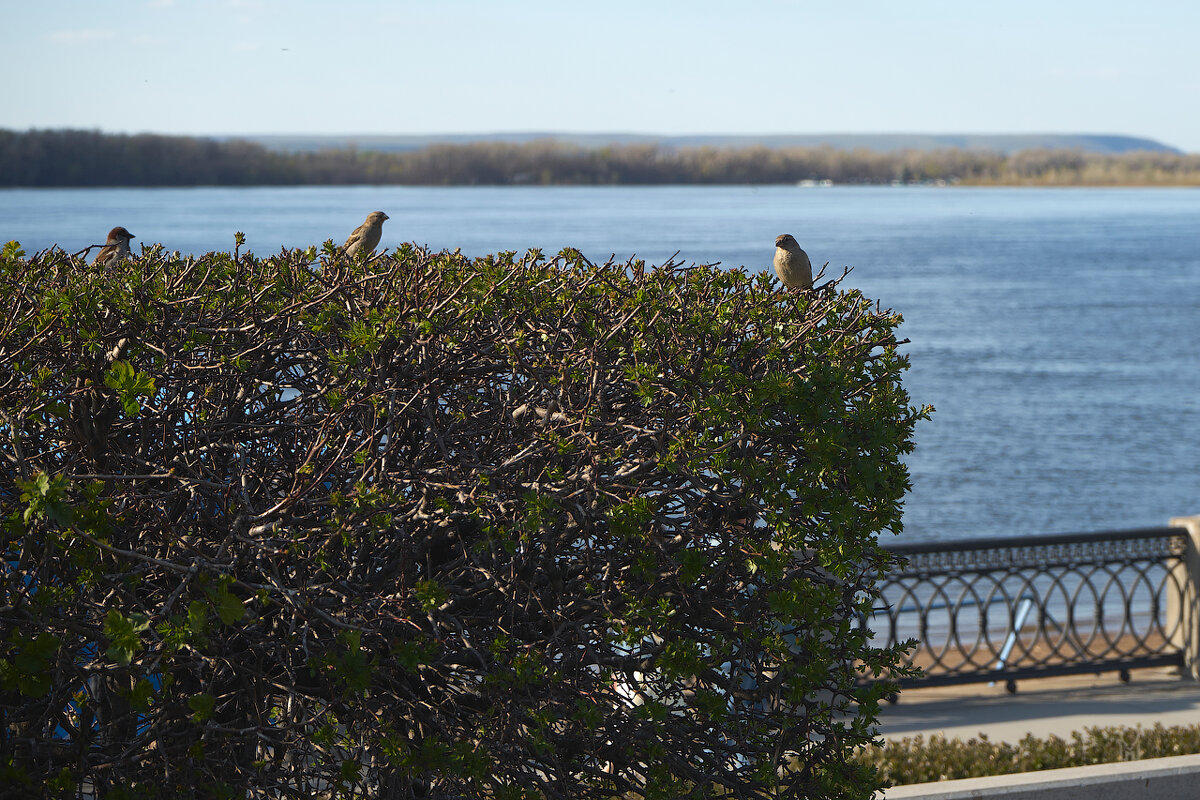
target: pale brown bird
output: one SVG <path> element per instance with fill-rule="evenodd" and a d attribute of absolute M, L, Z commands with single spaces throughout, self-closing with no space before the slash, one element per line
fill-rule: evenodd
<path fill-rule="evenodd" d="M 807 290 L 812 288 L 813 282 L 812 269 L 810 259 L 791 234 L 781 234 L 775 239 L 776 249 L 774 256 L 773 265 L 776 273 L 784 286 L 790 289 L 796 289 Z"/>
<path fill-rule="evenodd" d="M 344 248 L 347 255 L 352 256 L 364 249 L 368 255 L 373 253 L 381 238 L 383 222 L 390 218 L 383 211 L 375 211 L 368 215 L 365 222 L 354 230 L 346 241 Z"/>
<path fill-rule="evenodd" d="M 135 236 L 122 226 L 112 228 L 108 234 L 105 246 L 101 248 L 92 261 L 90 265 L 108 268 L 116 266 L 120 261 L 128 259 L 131 255 L 129 243 Z"/>

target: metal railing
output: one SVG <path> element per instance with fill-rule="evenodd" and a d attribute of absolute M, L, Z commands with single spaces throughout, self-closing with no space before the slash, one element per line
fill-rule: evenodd
<path fill-rule="evenodd" d="M 957 541 L 886 548 L 905 560 L 880 586 L 881 598 L 870 626 L 878 638 L 886 633 L 888 644 L 913 638 L 919 643 L 908 659 L 925 671 L 922 678 L 899 680 L 901 686 L 927 686 L 986 681 L 1005 681 L 1012 692 L 1017 679 L 1118 670 L 1124 679 L 1131 668 L 1184 665 L 1193 619 L 1196 589 L 1188 574 L 1189 532 L 1184 528 L 1166 527 L 1100 533 Z"/>

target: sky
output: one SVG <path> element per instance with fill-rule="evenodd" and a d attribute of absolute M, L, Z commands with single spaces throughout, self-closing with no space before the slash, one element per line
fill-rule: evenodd
<path fill-rule="evenodd" d="M 73 128 L 176 134 L 421 134 L 519 131 L 651 133 L 1105 133 L 1149 137 L 1190 152 L 1200 152 L 1200 4 L 1181 0 L 1026 2 L 831 2 L 612 0 L 592 3 L 530 0 L 343 0 L 334 3 L 309 0 L 0 0 L 0 129 Z"/>

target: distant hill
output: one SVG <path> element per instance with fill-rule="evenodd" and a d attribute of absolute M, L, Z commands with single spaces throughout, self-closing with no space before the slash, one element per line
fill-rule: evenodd
<path fill-rule="evenodd" d="M 479 142 L 498 142 L 518 144 L 550 139 L 587 148 L 652 144 L 668 148 L 711 146 L 729 148 L 760 146 L 771 148 L 828 146 L 840 150 L 866 149 L 878 152 L 895 152 L 905 150 L 929 151 L 952 148 L 1008 154 L 1030 149 L 1073 150 L 1108 155 L 1139 151 L 1181 154 L 1180 150 L 1152 139 L 1110 134 L 848 134 L 696 135 L 661 136 L 646 134 L 617 133 L 574 134 L 542 132 L 514 132 L 489 134 L 372 135 L 255 135 L 212 137 L 224 140 L 237 138 L 257 143 L 277 152 L 309 152 L 323 149 L 353 146 L 363 151 L 398 152 L 418 150 L 434 144 L 458 145 Z"/>

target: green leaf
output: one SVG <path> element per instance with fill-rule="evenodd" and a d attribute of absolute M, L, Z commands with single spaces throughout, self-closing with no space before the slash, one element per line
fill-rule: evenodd
<path fill-rule="evenodd" d="M 201 693 L 188 698 L 188 706 L 193 712 L 193 718 L 198 722 L 203 722 L 211 716 L 215 701 L 212 695 L 205 693 Z"/>
<path fill-rule="evenodd" d="M 434 580 L 423 580 L 416 583 L 415 592 L 419 603 L 424 611 L 431 612 L 443 604 L 448 596 L 444 588 Z"/>
<path fill-rule="evenodd" d="M 9 240 L 4 246 L 2 251 L 0 251 L 0 264 L 11 265 L 25 257 L 25 252 L 21 247 L 19 242 L 14 240 Z"/>
<path fill-rule="evenodd" d="M 192 636 L 201 641 L 205 636 L 207 632 L 208 622 L 208 611 L 203 601 L 197 600 L 191 602 L 188 607 L 187 622 L 188 628 Z"/>
<path fill-rule="evenodd" d="M 337 675 L 345 684 L 347 693 L 353 695 L 361 695 L 369 689 L 375 663 L 368 659 L 366 651 L 361 647 L 361 631 L 346 631 L 338 636 L 347 649 L 338 659 L 337 670 Z"/>
<path fill-rule="evenodd" d="M 45 473 L 40 473 L 28 482 L 17 477 L 16 483 L 22 491 L 21 502 L 28 504 L 22 518 L 27 523 L 35 519 L 48 518 L 62 526 L 70 526 L 74 517 L 72 510 L 65 500 L 65 496 L 69 487 L 68 481 L 62 475 L 50 476 Z"/>
<path fill-rule="evenodd" d="M 231 625 L 245 617 L 245 606 L 242 600 L 228 590 L 225 585 L 213 590 L 209 589 L 209 595 L 222 622 L 226 625 Z"/>
<path fill-rule="evenodd" d="M 111 644 L 106 651 L 109 658 L 121 666 L 128 666 L 136 653 L 142 649 L 140 634 L 149 628 L 149 619 L 145 614 L 136 613 L 126 617 L 115 609 L 110 609 L 103 623 L 104 632 Z"/>
<path fill-rule="evenodd" d="M 155 691 L 152 683 L 147 678 L 142 678 L 137 682 L 132 691 L 130 697 L 130 702 L 133 709 L 137 711 L 145 711 L 149 708 L 154 697 Z"/>
<path fill-rule="evenodd" d="M 28 697 L 41 697 L 52 689 L 52 662 L 61 644 L 58 638 L 44 631 L 34 636 L 27 636 L 18 630 L 10 636 L 9 658 L 0 661 L 0 686 L 10 690 L 14 689 Z"/>
<path fill-rule="evenodd" d="M 135 372 L 133 367 L 127 361 L 118 360 L 113 363 L 105 374 L 104 379 L 105 384 L 117 392 L 127 416 L 136 416 L 141 407 L 137 399 L 140 396 L 148 397 L 153 395 L 156 390 L 154 379 L 145 372 Z"/>
<path fill-rule="evenodd" d="M 46 412 L 53 416 L 63 419 L 69 418 L 70 414 L 70 407 L 65 403 L 56 401 L 47 403 L 45 407 Z"/>

